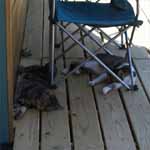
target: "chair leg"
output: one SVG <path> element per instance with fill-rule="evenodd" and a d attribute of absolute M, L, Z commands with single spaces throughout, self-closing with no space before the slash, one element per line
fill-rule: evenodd
<path fill-rule="evenodd" d="M 57 23 L 56 25 L 61 29 L 68 35 L 69 35 L 72 40 L 74 41 L 87 53 L 94 59 L 104 68 L 113 76 L 120 82 L 122 83 L 120 84 L 123 84 L 127 89 L 131 89 L 130 88 L 118 75 L 115 74 L 117 73 L 114 72 L 105 64 L 93 53 L 86 47 L 74 37 L 67 31 L 64 27 Z"/>
<path fill-rule="evenodd" d="M 121 49 L 125 49 L 124 36 L 123 32 L 121 35 L 121 43 L 119 48 Z M 119 29 L 120 31 L 124 29 L 122 28 Z"/>
<path fill-rule="evenodd" d="M 134 90 L 135 82 L 134 84 L 134 79 L 133 68 L 132 57 L 131 53 L 131 49 L 129 45 L 127 33 L 127 30 L 125 33 L 125 37 L 127 49 L 127 56 L 126 56 L 128 59 L 130 69 L 131 83 L 131 89 Z"/>
<path fill-rule="evenodd" d="M 49 31 L 50 29 L 49 34 L 49 71 L 50 81 L 49 81 L 51 86 L 55 85 L 54 84 L 54 61 L 55 57 L 54 59 L 55 55 L 55 25 L 51 23 L 50 22 Z"/>
<path fill-rule="evenodd" d="M 55 48 L 60 48 L 61 45 L 60 42 L 57 41 L 58 37 L 58 29 L 59 28 L 55 27 Z"/>

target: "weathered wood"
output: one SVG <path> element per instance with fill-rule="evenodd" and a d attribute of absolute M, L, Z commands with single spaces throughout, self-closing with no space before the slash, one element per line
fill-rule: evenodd
<path fill-rule="evenodd" d="M 118 91 L 113 92 L 105 96 L 102 94 L 102 90 L 103 86 L 106 86 L 104 84 L 100 84 L 94 88 L 98 110 L 102 127 L 103 132 L 105 140 L 105 145 L 108 150 L 120 150 L 120 149 L 124 150 L 128 149 L 129 150 L 134 150 L 136 149 L 135 145 L 131 132 L 125 112 L 121 102 L 120 95 L 119 97 Z M 119 49 L 112 44 L 108 46 L 107 47 L 115 54 L 121 56 L 125 53 L 125 51 L 117 50 Z M 87 37 L 85 40 L 85 41 L 89 48 L 93 49 L 97 49 L 98 48 L 97 45 L 93 44 Z M 95 36 L 93 33 L 93 37 L 98 40 L 99 36 L 98 38 L 96 34 Z"/>
<path fill-rule="evenodd" d="M 65 84 L 60 84 L 62 85 L 59 85 L 55 92 L 55 94 L 60 104 L 63 108 L 62 110 L 58 110 L 50 112 L 43 112 L 42 115 L 42 125 L 41 132 L 42 130 L 41 139 L 41 149 L 44 150 L 49 150 L 49 149 L 53 150 L 57 149 L 64 150 L 71 150 L 70 131 L 69 126 L 69 122 L 67 105 L 67 101 L 66 88 Z M 57 62 L 59 63 L 59 64 L 63 62 L 61 61 Z"/>
<path fill-rule="evenodd" d="M 14 150 L 18 150 L 22 149 L 27 150 L 25 149 L 34 150 L 38 150 L 39 148 L 40 128 L 39 130 L 40 124 L 40 116 L 38 111 L 32 110 L 28 110 L 21 120 L 17 120 L 15 123 L 15 131 L 14 146 Z M 21 64 L 21 65 L 26 66 L 38 64 L 40 64 L 40 60 L 27 58 L 26 59 L 22 59 Z"/>
<path fill-rule="evenodd" d="M 83 76 L 74 77 L 70 77 L 68 80 L 69 97 L 70 101 L 71 109 L 72 122 L 73 138 L 75 150 L 81 150 L 92 149 L 96 150 L 100 149 L 104 149 L 104 146 L 100 129 L 97 113 L 94 100 L 93 94 L 91 88 L 87 86 L 88 77 L 85 75 L 81 75 Z"/>
<path fill-rule="evenodd" d="M 18 0 L 12 1 L 13 0 L 9 1 L 10 5 L 11 19 L 10 26 L 11 24 L 12 31 L 11 29 L 12 35 L 12 47 L 13 55 L 8 56 L 8 57 L 12 57 L 13 56 L 13 67 L 14 65 L 13 69 L 15 74 L 17 67 L 18 63 L 19 65 L 20 56 L 20 52 L 22 48 L 23 41 L 24 35 L 24 31 L 26 20 L 27 6 L 28 0 Z"/>
<path fill-rule="evenodd" d="M 39 130 L 40 124 L 40 116 L 38 111 L 32 110 L 28 110 L 24 117 L 16 122 L 15 138 L 14 141 L 14 150 L 24 149 L 25 150 L 29 149 L 30 150 L 39 150 L 40 142 L 39 144 L 40 138 L 40 128 Z M 43 11 L 40 11 L 41 7 L 43 7 L 42 4 L 43 4 L 42 1 L 36 2 L 38 1 L 29 1 L 30 9 L 29 7 L 27 22 L 26 27 L 26 31 L 24 43 L 24 48 L 31 48 L 28 46 L 35 47 L 35 42 L 37 47 L 39 46 L 39 50 L 38 48 L 37 51 L 38 55 L 41 51 L 42 40 L 41 35 L 43 34 L 41 34 L 43 27 L 44 26 L 39 26 L 36 21 L 37 21 L 38 17 L 42 19 L 43 17 Z M 32 65 L 36 64 L 40 64 L 40 59 L 35 57 L 36 58 L 25 58 L 21 60 L 21 64 L 24 66 Z M 34 32 L 27 32 L 27 28 L 28 29 L 32 28 L 30 29 L 34 28 L 39 30 L 34 30 Z M 40 23 L 40 19 L 39 18 L 39 21 Z M 30 25 L 32 24 L 33 26 Z M 34 52 L 33 55 L 34 57 Z M 35 2 L 35 6 L 34 4 Z"/>
<path fill-rule="evenodd" d="M 39 113 L 37 111 L 33 110 L 29 110 L 22 119 L 17 121 L 16 126 L 15 136 L 14 143 L 14 150 L 39 150 Z"/>
<path fill-rule="evenodd" d="M 44 29 L 43 34 L 44 32 L 43 41 L 43 55 L 44 57 L 48 57 L 49 55 L 49 18 L 48 20 L 49 12 L 49 7 L 48 0 L 44 0 L 44 16 L 43 14 L 44 18 Z"/>
<path fill-rule="evenodd" d="M 110 150 L 121 150 L 119 149 L 126 150 L 134 150 L 136 149 L 135 146 L 128 123 L 124 110 L 124 109 L 121 102 L 120 97 L 117 91 L 115 92 L 113 92 L 106 96 L 102 95 L 102 89 L 103 85 L 100 85 L 95 87 L 96 99 L 98 106 L 99 114 L 101 119 L 101 123 L 103 128 L 104 135 L 107 149 Z"/>
<path fill-rule="evenodd" d="M 53 150 L 57 149 L 64 150 L 71 150 L 70 132 L 69 125 L 68 110 L 67 106 L 67 102 L 66 87 L 65 82 L 60 85 L 57 86 L 59 87 L 55 90 L 55 94 L 60 104 L 63 108 L 62 110 L 58 110 L 51 112 L 43 112 L 42 115 L 42 123 L 41 132 L 42 130 L 41 137 L 41 149 L 44 150 L 49 150 L 49 149 Z M 49 39 L 48 38 L 49 31 L 48 18 L 48 1 L 46 0 L 44 0 L 44 6 L 45 10 L 44 17 L 44 42 L 44 56 L 45 54 L 45 57 L 48 52 L 48 43 Z M 58 61 L 57 62 L 58 73 L 60 74 L 60 69 L 64 68 L 63 67 L 63 63 L 62 59 Z M 60 49 L 56 50 L 58 51 L 59 50 L 60 52 Z"/>
<path fill-rule="evenodd" d="M 100 128 L 96 107 L 92 90 L 87 84 L 88 79 L 89 79 L 88 75 L 82 75 L 80 76 L 71 76 L 68 80 L 68 88 L 70 104 L 72 123 L 73 139 L 74 145 L 74 149 L 77 150 L 81 150 L 92 149 L 96 150 L 100 149 L 104 149 L 104 145 Z M 74 47 L 71 52 L 68 53 L 66 58 L 67 65 L 69 65 L 69 64 L 71 60 L 67 58 L 71 56 L 76 57 L 83 58 L 83 52 L 80 48 Z M 79 35 L 75 36 L 78 37 Z M 73 58 L 72 61 L 74 61 Z"/>
<path fill-rule="evenodd" d="M 130 92 L 122 91 L 123 97 L 121 100 L 117 91 L 105 97 L 100 92 L 102 85 L 95 87 L 96 101 L 96 105 L 92 89 L 87 84 L 89 79 L 88 75 L 81 75 L 79 76 L 71 76 L 68 80 L 67 89 L 65 84 L 61 84 L 56 91 L 56 95 L 60 103 L 65 109 L 48 113 L 46 112 L 42 113 L 42 119 L 39 121 L 39 114 L 40 113 L 29 111 L 23 119 L 16 123 L 16 135 L 14 149 L 21 149 L 25 145 L 24 149 L 38 149 L 39 145 L 41 150 L 58 149 L 65 149 L 70 150 L 72 145 L 74 150 L 97 149 L 105 149 L 104 146 L 109 150 L 114 150 L 127 149 L 132 150 L 136 149 L 134 145 L 138 143 L 138 147 L 142 150 L 150 149 L 149 142 L 150 137 L 149 128 L 149 124 L 150 120 L 149 113 L 150 108 L 149 103 L 142 87 L 138 81 L 140 89 L 138 92 Z M 43 48 L 45 57 L 48 55 L 48 13 L 47 8 L 48 10 L 47 0 L 44 0 L 44 28 L 41 23 L 42 18 L 36 10 L 30 10 L 28 24 L 32 25 L 27 28 L 26 37 L 29 33 L 29 36 L 25 38 L 24 48 L 28 48 L 34 51 L 32 56 L 27 62 L 27 59 L 22 60 L 22 64 L 28 65 L 31 64 L 39 64 L 39 57 Z M 70 58 L 74 61 L 73 57 L 83 58 L 83 54 L 78 46 L 66 55 L 67 64 L 70 64 Z M 142 47 L 137 47 L 132 50 L 133 54 L 133 58 L 139 61 L 139 59 L 148 58 L 146 51 L 140 50 Z M 136 68 L 143 68 L 138 70 L 140 76 L 147 76 L 146 78 L 142 80 L 143 83 L 149 79 L 147 73 L 148 67 L 146 69 L 142 66 Z M 42 12 L 43 6 L 42 1 L 33 1 L 35 2 L 30 2 L 38 11 Z M 60 75 L 60 71 L 63 67 L 63 61 L 61 60 L 57 62 L 59 67 L 58 72 Z M 122 55 L 123 51 L 116 51 L 115 47 L 113 50 L 116 54 Z M 91 49 L 95 49 L 95 48 L 87 39 L 88 45 Z M 65 47 L 71 44 L 71 39 L 65 43 Z M 143 63 L 134 61 L 136 66 Z M 56 54 L 60 54 L 60 50 L 56 50 Z M 40 30 L 41 25 L 44 29 L 44 31 Z M 39 122 L 41 128 L 39 134 Z M 34 3 L 39 3 L 35 7 Z M 72 30 L 70 26 L 68 30 Z M 42 39 L 42 31 L 44 36 Z M 76 37 L 80 37 L 79 33 Z M 103 138 L 101 132 L 101 131 L 103 131 Z M 36 32 L 40 35 L 38 37 Z M 69 101 L 67 104 L 67 97 Z M 33 16 L 36 15 L 33 20 Z M 33 6 L 29 7 L 32 9 Z M 29 126 L 33 125 L 32 128 Z M 68 113 L 68 108 L 70 109 Z M 149 87 L 148 82 L 147 85 Z"/>
<path fill-rule="evenodd" d="M 23 50 L 24 49 L 28 48 L 27 49 L 31 50 L 32 54 L 34 58 L 40 58 L 41 56 L 42 46 L 43 40 L 42 42 L 43 26 L 43 0 L 39 0 L 33 1 L 35 0 L 29 0 L 29 10 L 27 16 L 28 20 L 27 18 L 27 25 L 25 31 L 25 38 L 24 40 L 26 44 L 23 46 Z"/>
<path fill-rule="evenodd" d="M 13 103 L 14 87 L 14 60 L 13 55 L 12 38 L 12 25 L 11 8 L 11 2 L 8 0 L 6 0 L 6 20 L 7 36 L 7 76 L 8 86 L 7 84 L 8 92 L 8 100 L 9 116 L 9 136 L 10 134 L 9 140 L 11 144 L 13 141 L 14 134 L 13 131 Z"/>
<path fill-rule="evenodd" d="M 146 150 L 150 149 L 149 139 L 150 139 L 150 105 L 145 94 L 143 89 L 139 81 L 137 81 L 138 87 L 139 85 L 139 90 L 135 92 L 129 91 L 127 91 L 123 90 L 122 93 L 125 105 L 129 116 L 131 121 L 132 128 L 138 143 L 138 148 L 139 146 L 140 150 Z"/>
<path fill-rule="evenodd" d="M 140 76 L 141 82 L 142 80 L 143 85 L 145 88 L 146 92 L 150 99 L 150 80 L 149 82 L 150 74 L 150 59 L 144 60 L 145 59 L 141 60 L 134 60 L 135 65 Z"/>
<path fill-rule="evenodd" d="M 150 57 L 148 53 L 146 48 L 141 46 L 133 46 L 131 49 L 133 59 L 146 59 Z"/>

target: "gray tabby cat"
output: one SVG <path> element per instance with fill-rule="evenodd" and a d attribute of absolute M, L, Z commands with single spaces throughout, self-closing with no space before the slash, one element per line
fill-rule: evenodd
<path fill-rule="evenodd" d="M 48 69 L 49 65 L 47 64 L 44 66 L 40 66 L 36 65 L 27 67 L 24 67 L 20 66 L 18 72 L 18 77 L 17 81 L 16 88 L 14 103 L 14 110 L 15 118 L 17 119 L 23 116 L 27 109 L 32 108 L 34 108 L 41 111 L 50 111 L 60 109 L 62 108 L 58 102 L 58 101 L 55 95 L 55 90 L 50 88 L 48 81 L 49 81 L 48 73 Z M 56 72 L 55 70 L 55 74 L 56 76 Z"/>

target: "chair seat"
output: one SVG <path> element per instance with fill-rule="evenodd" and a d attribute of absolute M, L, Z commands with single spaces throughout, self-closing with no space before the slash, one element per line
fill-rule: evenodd
<path fill-rule="evenodd" d="M 97 25 L 101 27 L 119 26 L 126 25 L 132 25 L 135 21 L 135 15 L 132 7 L 128 2 L 128 8 L 125 10 L 121 10 L 114 7 L 109 3 L 99 3 L 81 2 L 59 2 L 61 1 L 57 2 L 56 7 L 55 21 L 61 21 L 79 24 L 94 25 L 94 26 Z"/>

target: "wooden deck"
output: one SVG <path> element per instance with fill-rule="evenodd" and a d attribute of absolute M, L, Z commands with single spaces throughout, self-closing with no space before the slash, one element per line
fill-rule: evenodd
<path fill-rule="evenodd" d="M 65 82 L 60 85 L 56 92 L 58 98 L 60 103 L 64 108 L 63 110 L 50 112 L 40 112 L 33 110 L 28 111 L 23 118 L 15 123 L 15 129 L 14 150 L 150 150 L 150 83 L 149 79 L 150 73 L 150 61 L 149 56 L 145 48 L 140 46 L 140 44 L 132 48 L 134 63 L 138 72 L 139 77 L 137 83 L 140 89 L 136 92 L 130 92 L 125 90 L 117 91 L 105 96 L 100 93 L 103 85 L 99 85 L 94 88 L 89 87 L 87 83 L 90 77 L 89 75 L 72 76 Z M 48 47 L 48 9 L 47 0 L 29 0 L 29 5 L 27 19 L 26 29 L 23 48 L 27 48 L 32 50 L 33 56 L 29 58 L 22 59 L 21 63 L 25 65 L 34 64 L 40 64 L 40 60 L 43 51 L 45 57 L 47 57 Z M 74 59 L 83 59 L 84 54 L 80 52 L 80 48 L 77 46 L 63 58 L 57 62 L 59 72 Z M 68 47 L 71 42 L 69 39 L 66 44 L 59 49 L 55 49 L 58 55 L 64 48 Z M 86 44 L 95 49 L 95 45 L 89 44 L 88 39 L 85 39 Z M 114 52 L 120 54 L 125 52 L 118 50 L 114 47 Z M 61 37 L 58 34 L 58 39 Z"/>

